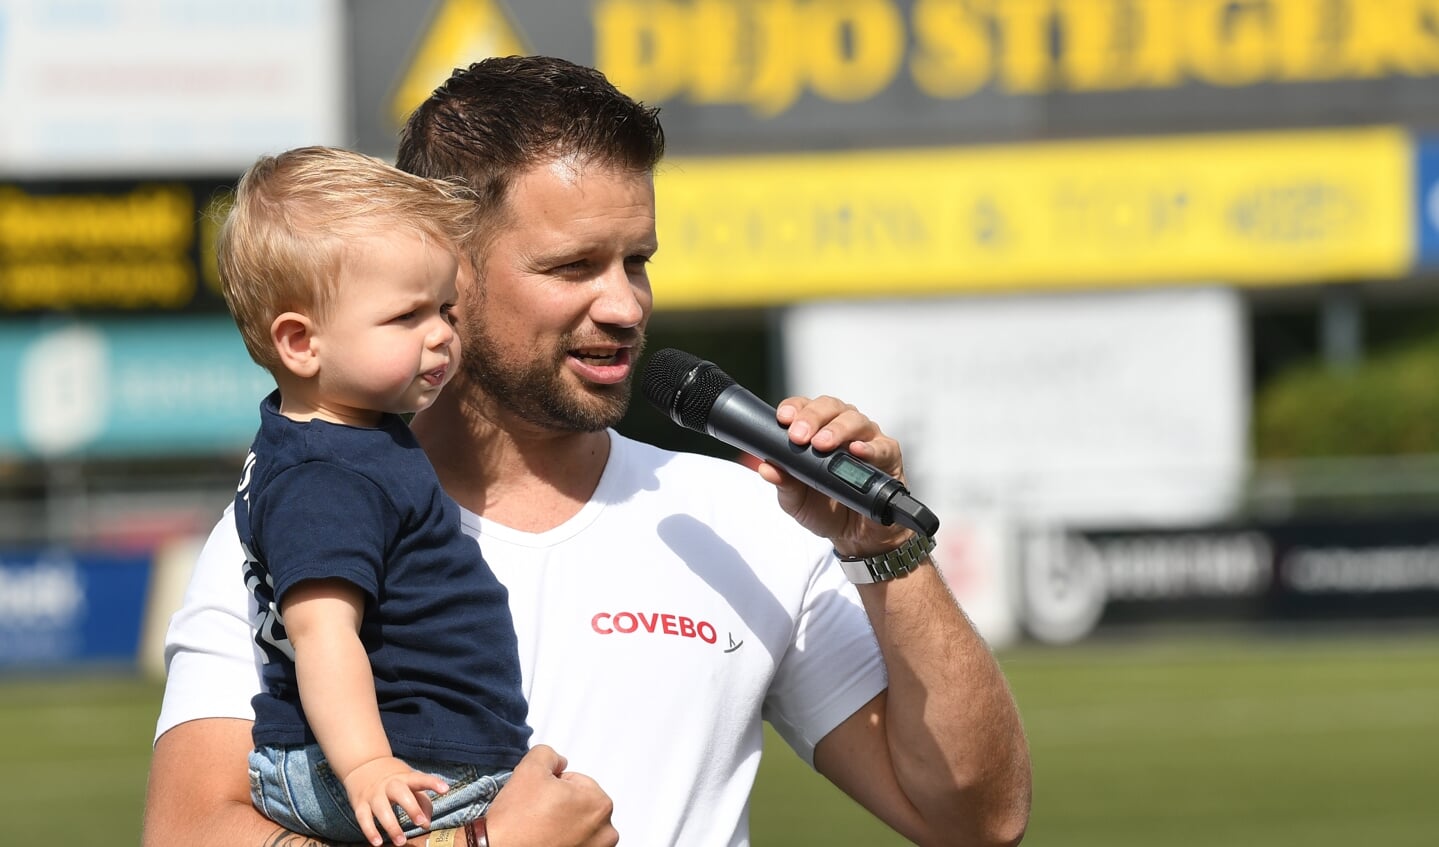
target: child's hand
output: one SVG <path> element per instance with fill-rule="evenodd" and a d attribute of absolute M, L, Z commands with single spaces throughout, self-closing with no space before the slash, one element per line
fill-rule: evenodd
<path fill-rule="evenodd" d="M 406 839 L 393 808 L 398 804 L 417 826 L 429 828 L 432 811 L 431 798 L 424 792 L 445 793 L 449 786 L 439 777 L 414 770 L 398 758 L 386 757 L 370 760 L 355 768 L 342 779 L 358 823 L 370 844 L 380 847 L 386 835 L 393 845 L 404 845 Z"/>

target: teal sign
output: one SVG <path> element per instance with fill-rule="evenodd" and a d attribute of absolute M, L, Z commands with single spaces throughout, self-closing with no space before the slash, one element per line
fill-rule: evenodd
<path fill-rule="evenodd" d="M 274 386 L 271 376 L 250 360 L 231 319 L 217 318 L 166 318 L 82 322 L 58 320 L 0 322 L 0 455 L 45 457 L 200 454 L 245 449 L 258 426 L 258 403 Z"/>

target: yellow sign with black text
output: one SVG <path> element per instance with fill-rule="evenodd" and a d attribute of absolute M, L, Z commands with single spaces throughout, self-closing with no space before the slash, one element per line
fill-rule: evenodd
<path fill-rule="evenodd" d="M 663 308 L 759 306 L 817 298 L 1107 287 L 1193 281 L 1257 285 L 1403 277 L 1413 255 L 1411 139 L 1399 128 L 1365 128 L 1335 131 L 1227 134 L 1026 145 L 670 160 L 657 177 L 661 250 L 652 269 L 657 303 Z"/>

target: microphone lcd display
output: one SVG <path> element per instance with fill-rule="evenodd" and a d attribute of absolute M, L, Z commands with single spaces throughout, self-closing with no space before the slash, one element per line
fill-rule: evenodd
<path fill-rule="evenodd" d="M 846 454 L 837 453 L 832 456 L 829 465 L 830 472 L 863 493 L 876 479 L 876 472 L 867 466 L 861 464 Z"/>

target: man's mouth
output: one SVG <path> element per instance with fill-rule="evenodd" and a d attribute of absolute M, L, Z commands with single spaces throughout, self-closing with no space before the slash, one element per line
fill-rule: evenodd
<path fill-rule="evenodd" d="M 570 355 L 588 364 L 606 366 L 626 364 L 630 360 L 629 347 L 609 350 L 577 350 L 571 351 Z"/>
<path fill-rule="evenodd" d="M 610 385 L 625 382 L 629 377 L 632 363 L 634 359 L 633 348 L 626 346 L 617 348 L 610 347 L 598 348 L 577 348 L 569 351 L 569 357 L 578 375 L 586 382 L 597 385 Z"/>

